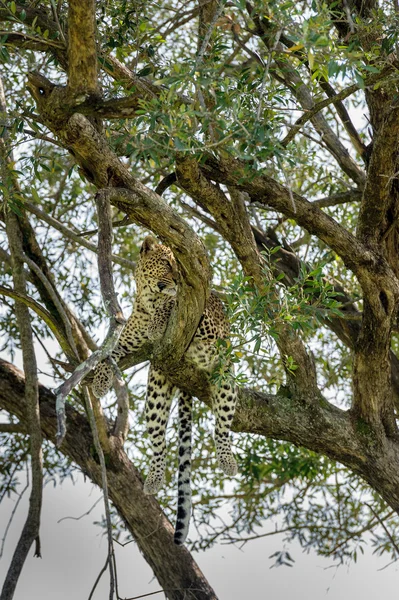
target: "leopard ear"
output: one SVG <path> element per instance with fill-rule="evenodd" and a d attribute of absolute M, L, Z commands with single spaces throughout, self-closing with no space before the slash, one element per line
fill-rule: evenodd
<path fill-rule="evenodd" d="M 150 251 L 154 249 L 154 247 L 158 245 L 156 239 L 151 236 L 147 236 L 144 240 L 142 246 L 140 250 L 140 254 L 145 254 Z"/>

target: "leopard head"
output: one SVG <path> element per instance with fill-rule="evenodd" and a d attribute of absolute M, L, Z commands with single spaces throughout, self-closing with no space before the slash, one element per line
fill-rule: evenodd
<path fill-rule="evenodd" d="M 153 237 L 147 236 L 144 240 L 140 252 L 140 257 L 137 264 L 135 276 L 138 293 L 155 295 L 156 297 L 160 295 L 175 296 L 177 292 L 177 281 L 178 275 L 177 266 L 172 252 L 168 247 L 158 243 Z"/>

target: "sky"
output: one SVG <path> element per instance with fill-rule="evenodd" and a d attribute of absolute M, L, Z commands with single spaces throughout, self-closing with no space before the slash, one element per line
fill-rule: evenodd
<path fill-rule="evenodd" d="M 319 557 L 313 553 L 303 553 L 298 544 L 287 546 L 295 562 L 293 567 L 270 568 L 274 561 L 268 557 L 283 546 L 281 539 L 274 537 L 252 541 L 241 550 L 234 546 L 218 545 L 207 551 L 194 554 L 196 559 L 220 600 L 256 600 L 266 599 L 291 600 L 295 589 L 295 600 L 344 600 L 351 598 L 366 600 L 373 600 L 377 597 L 390 597 L 399 587 L 399 563 L 380 571 L 389 561 L 389 557 L 377 558 L 369 552 L 348 568 L 344 566 L 336 568 L 331 560 Z M 88 598 L 92 586 L 106 559 L 106 541 L 101 528 L 94 522 L 102 520 L 103 506 L 101 500 L 90 514 L 79 520 L 65 519 L 65 517 L 78 517 L 88 511 L 100 496 L 100 490 L 80 476 L 74 486 L 70 480 L 54 487 L 51 483 L 45 487 L 41 529 L 42 559 L 34 558 L 32 550 L 26 563 L 13 600 L 45 600 L 84 600 Z M 120 597 L 130 598 L 159 590 L 160 586 L 134 544 L 123 547 L 115 546 Z M 26 494 L 18 509 L 5 544 L 3 557 L 0 561 L 0 583 L 3 580 L 26 515 L 28 498 Z M 0 537 L 1 539 L 15 501 L 7 498 L 0 506 Z M 94 596 L 94 600 L 108 599 L 108 577 L 104 576 Z M 150 598 L 164 598 L 164 594 L 160 593 Z M 269 530 L 273 527 L 268 522 L 263 530 Z"/>

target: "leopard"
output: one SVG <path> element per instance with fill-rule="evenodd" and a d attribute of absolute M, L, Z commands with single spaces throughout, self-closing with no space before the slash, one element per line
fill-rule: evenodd
<path fill-rule="evenodd" d="M 184 390 L 177 389 L 161 369 L 150 364 L 148 376 L 145 409 L 145 419 L 152 452 L 152 457 L 144 488 L 145 494 L 156 494 L 163 486 L 166 466 L 166 429 L 173 397 L 177 394 L 178 402 L 179 442 L 178 459 L 177 510 L 174 540 L 177 545 L 184 545 L 188 532 L 192 507 L 191 501 L 192 403 L 192 395 Z M 121 334 L 117 345 L 112 354 L 112 359 L 118 362 L 125 356 L 140 349 L 145 343 L 159 341 L 165 333 L 175 302 L 178 290 L 179 273 L 176 261 L 170 248 L 160 243 L 152 236 L 147 236 L 143 241 L 135 271 L 136 294 L 132 312 Z M 237 475 L 238 467 L 230 446 L 230 431 L 237 399 L 237 390 L 231 365 L 226 367 L 221 381 L 214 381 L 212 376 L 219 357 L 218 340 L 229 341 L 229 324 L 222 302 L 215 292 L 211 291 L 196 331 L 185 353 L 185 359 L 196 368 L 206 372 L 210 383 L 212 406 L 215 417 L 214 435 L 218 465 L 227 476 Z M 105 360 L 98 365 L 94 371 L 92 390 L 97 399 L 103 397 L 112 385 L 114 372 L 111 361 Z"/>

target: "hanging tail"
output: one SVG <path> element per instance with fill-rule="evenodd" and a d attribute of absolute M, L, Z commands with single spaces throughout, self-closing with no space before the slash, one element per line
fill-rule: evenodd
<path fill-rule="evenodd" d="M 188 533 L 191 514 L 191 488 L 190 484 L 191 470 L 191 453 L 192 449 L 191 444 L 192 422 L 192 397 L 185 392 L 181 391 L 178 398 L 179 420 L 179 455 L 178 492 L 177 513 L 174 540 L 175 544 L 182 545 L 186 538 Z"/>

